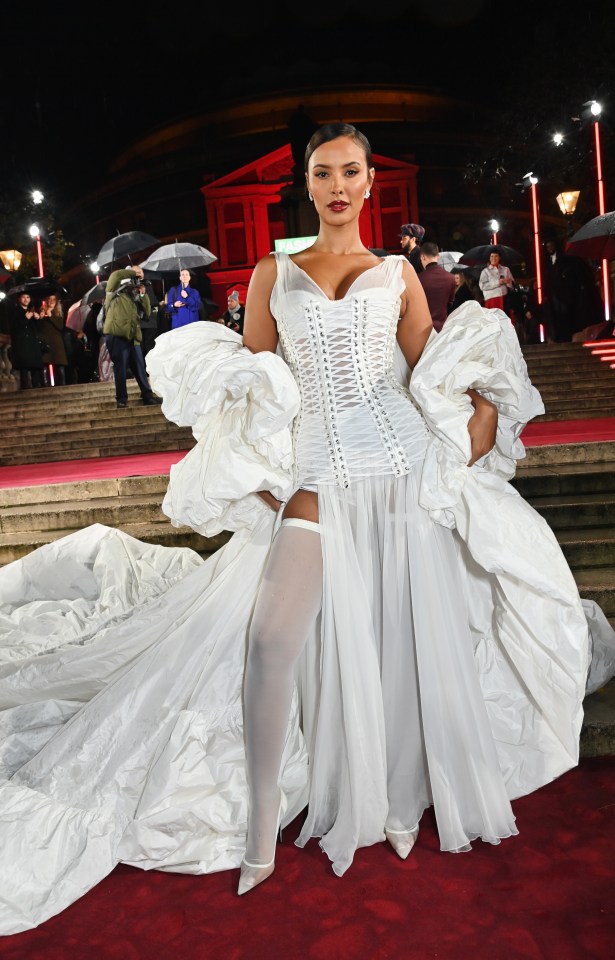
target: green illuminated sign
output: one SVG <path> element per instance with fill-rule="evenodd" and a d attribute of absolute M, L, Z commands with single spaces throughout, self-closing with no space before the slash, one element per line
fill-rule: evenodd
<path fill-rule="evenodd" d="M 288 254 L 296 253 L 310 246 L 316 241 L 317 237 L 315 236 L 310 236 L 306 237 L 284 238 L 275 240 L 275 250 L 279 252 L 284 252 Z"/>

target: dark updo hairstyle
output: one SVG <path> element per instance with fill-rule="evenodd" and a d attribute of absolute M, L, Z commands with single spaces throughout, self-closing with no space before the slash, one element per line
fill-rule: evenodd
<path fill-rule="evenodd" d="M 304 166 L 306 175 L 308 171 L 309 160 L 316 149 L 323 144 L 334 140 L 341 137 L 347 137 L 355 141 L 363 150 L 365 154 L 368 170 L 373 166 L 371 147 L 369 142 L 363 133 L 360 132 L 355 126 L 345 123 L 330 123 L 322 126 L 313 134 L 307 145 L 305 153 Z"/>

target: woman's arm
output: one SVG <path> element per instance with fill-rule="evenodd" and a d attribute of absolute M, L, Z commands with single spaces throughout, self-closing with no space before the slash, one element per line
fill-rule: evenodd
<path fill-rule="evenodd" d="M 268 255 L 262 259 L 256 264 L 250 280 L 246 301 L 244 320 L 243 344 L 254 353 L 265 351 L 275 352 L 278 344 L 278 333 L 276 323 L 270 309 L 270 300 L 277 273 L 277 264 L 274 256 Z"/>
<path fill-rule="evenodd" d="M 199 291 L 194 288 L 190 287 L 188 291 L 187 290 L 188 295 L 184 301 L 186 307 L 193 311 L 198 311 L 201 303 L 201 299 Z"/>
<path fill-rule="evenodd" d="M 407 261 L 403 263 L 402 277 L 405 283 L 405 290 L 401 297 L 400 318 L 397 330 L 397 340 L 406 361 L 411 369 L 416 365 L 423 351 L 426 342 L 434 329 L 424 290 L 413 267 Z"/>
<path fill-rule="evenodd" d="M 244 322 L 243 345 L 254 353 L 266 351 L 275 352 L 278 344 L 278 335 L 277 326 L 270 309 L 270 300 L 277 273 L 277 264 L 274 256 L 268 255 L 257 263 L 251 276 L 246 299 Z M 282 505 L 269 491 L 259 491 L 258 494 L 276 513 Z"/>
<path fill-rule="evenodd" d="M 466 392 L 470 398 L 475 411 L 468 421 L 468 430 L 471 442 L 471 458 L 467 466 L 472 466 L 475 462 L 490 451 L 495 445 L 498 417 L 497 406 L 474 390 L 469 388 Z"/>

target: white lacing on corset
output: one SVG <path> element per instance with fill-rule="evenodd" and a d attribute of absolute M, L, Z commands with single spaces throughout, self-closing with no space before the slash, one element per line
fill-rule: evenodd
<path fill-rule="evenodd" d="M 325 421 L 326 441 L 336 484 L 344 487 L 348 486 L 350 477 L 340 438 L 337 411 L 337 403 L 344 398 L 338 396 L 337 384 L 334 380 L 333 371 L 335 356 L 330 352 L 319 303 L 312 303 L 306 311 L 306 315 L 310 337 L 314 351 L 318 354 L 320 362 L 316 368 L 321 374 L 321 392 Z"/>
<path fill-rule="evenodd" d="M 351 333 L 353 347 L 352 356 L 355 367 L 356 382 L 380 434 L 394 474 L 400 476 L 408 472 L 411 467 L 394 428 L 381 392 L 382 371 L 373 365 L 374 353 L 368 341 L 371 336 L 367 329 L 368 309 L 368 299 L 352 298 L 353 319 Z M 385 367 L 390 368 L 393 362 L 393 339 L 394 333 L 390 326 L 385 332 L 384 357 Z"/>

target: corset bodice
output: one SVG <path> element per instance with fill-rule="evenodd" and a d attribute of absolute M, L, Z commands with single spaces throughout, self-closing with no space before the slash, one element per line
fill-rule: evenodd
<path fill-rule="evenodd" d="M 271 308 L 278 326 L 281 349 L 297 383 L 301 397 L 301 408 L 292 425 L 296 483 L 300 484 L 334 483 L 344 487 L 355 480 L 373 475 L 390 473 L 400 476 L 410 471 L 413 462 L 423 457 L 429 433 L 421 415 L 409 393 L 395 374 L 396 333 L 403 285 L 402 257 L 390 256 L 358 276 L 342 299 L 332 301 L 287 254 L 276 253 L 278 275 L 271 295 Z"/>

